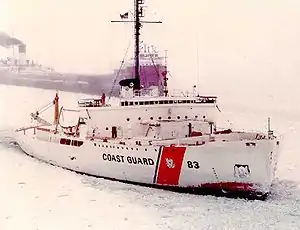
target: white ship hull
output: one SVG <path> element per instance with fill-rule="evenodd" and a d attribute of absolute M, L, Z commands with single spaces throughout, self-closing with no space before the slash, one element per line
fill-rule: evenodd
<path fill-rule="evenodd" d="M 60 144 L 61 137 L 50 133 L 44 140 L 40 140 L 26 129 L 26 133 L 20 132 L 16 133 L 16 138 L 18 143 L 24 152 L 36 158 L 55 165 L 78 172 L 95 176 L 152 186 L 159 186 L 167 188 L 196 189 L 200 192 L 206 190 L 233 194 L 242 193 L 247 195 L 262 196 L 267 195 L 270 191 L 271 185 L 274 178 L 277 163 L 279 142 L 276 140 L 266 139 L 262 140 L 228 141 L 214 141 L 199 145 L 189 146 L 172 145 L 166 146 L 159 145 L 145 146 L 129 146 L 121 144 L 89 140 L 81 140 L 84 143 L 80 146 Z M 228 137 L 235 134 L 220 134 L 219 138 Z M 68 138 L 72 140 L 80 140 L 73 138 Z"/>

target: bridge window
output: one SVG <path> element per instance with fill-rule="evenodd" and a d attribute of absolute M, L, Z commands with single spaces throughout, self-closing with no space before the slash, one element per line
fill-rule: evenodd
<path fill-rule="evenodd" d="M 136 102 L 135 101 L 135 105 L 138 105 L 140 103 Z"/>
<path fill-rule="evenodd" d="M 121 106 L 124 106 L 124 102 L 121 102 Z"/>
<path fill-rule="evenodd" d="M 133 102 L 131 102 L 128 104 L 132 106 L 133 104 Z"/>
<path fill-rule="evenodd" d="M 154 101 L 150 101 L 150 104 L 153 105 L 154 103 Z"/>
<path fill-rule="evenodd" d="M 159 104 L 163 104 L 163 101 L 159 101 Z"/>
<path fill-rule="evenodd" d="M 125 106 L 128 106 L 128 101 L 125 101 Z"/>

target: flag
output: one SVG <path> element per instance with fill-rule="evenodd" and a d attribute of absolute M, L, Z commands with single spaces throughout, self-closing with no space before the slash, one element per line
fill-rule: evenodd
<path fill-rule="evenodd" d="M 129 13 L 127 12 L 123 14 L 120 14 L 121 19 L 128 19 Z"/>

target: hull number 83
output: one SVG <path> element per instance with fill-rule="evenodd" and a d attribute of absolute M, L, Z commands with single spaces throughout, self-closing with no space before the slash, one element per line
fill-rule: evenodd
<path fill-rule="evenodd" d="M 199 162 L 195 161 L 187 161 L 187 167 L 190 168 L 195 169 L 199 169 L 200 167 L 200 166 Z"/>

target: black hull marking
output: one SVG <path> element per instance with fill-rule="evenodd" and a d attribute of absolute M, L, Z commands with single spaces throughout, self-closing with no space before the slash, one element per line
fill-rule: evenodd
<path fill-rule="evenodd" d="M 157 178 L 157 174 L 160 163 L 160 160 L 162 152 L 163 147 L 161 145 L 159 148 L 159 151 L 156 163 L 154 176 L 153 181 L 153 183 L 156 183 Z"/>

